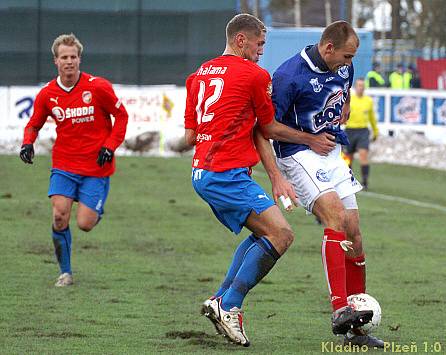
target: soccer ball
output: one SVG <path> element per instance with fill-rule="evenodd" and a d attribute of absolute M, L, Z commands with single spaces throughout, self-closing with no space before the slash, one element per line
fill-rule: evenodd
<path fill-rule="evenodd" d="M 355 310 L 361 311 L 368 310 L 373 310 L 373 315 L 372 320 L 368 323 L 358 328 L 353 329 L 355 333 L 359 333 L 361 335 L 366 335 L 376 330 L 381 322 L 381 308 L 377 300 L 373 297 L 368 294 L 362 293 L 358 294 L 355 294 L 348 296 L 347 300 L 350 306 Z"/>

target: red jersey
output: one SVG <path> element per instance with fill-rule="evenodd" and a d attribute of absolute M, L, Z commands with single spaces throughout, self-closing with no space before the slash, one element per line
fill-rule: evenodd
<path fill-rule="evenodd" d="M 128 115 L 125 108 L 115 94 L 110 82 L 102 78 L 93 76 L 82 72 L 78 81 L 72 89 L 68 92 L 58 85 L 56 78 L 43 87 L 36 97 L 34 104 L 34 112 L 25 128 L 23 144 L 32 144 L 36 139 L 40 130 L 50 115 L 56 123 L 57 136 L 52 151 L 52 167 L 84 176 L 104 177 L 112 175 L 115 169 L 115 160 L 100 167 L 96 162 L 101 147 L 106 147 L 114 151 L 123 141 L 125 137 Z M 115 121 L 113 126 L 110 115 L 114 115 Z"/>
<path fill-rule="evenodd" d="M 259 156 L 255 148 L 253 137 L 253 128 L 257 120 L 261 126 L 272 122 L 274 115 L 274 110 L 271 98 L 271 78 L 267 71 L 255 64 L 238 56 L 224 55 L 204 63 L 196 72 L 189 76 L 186 82 L 187 94 L 185 116 L 185 128 L 195 130 L 196 134 L 196 148 L 192 166 L 217 172 L 235 168 L 255 166 L 259 161 Z"/>

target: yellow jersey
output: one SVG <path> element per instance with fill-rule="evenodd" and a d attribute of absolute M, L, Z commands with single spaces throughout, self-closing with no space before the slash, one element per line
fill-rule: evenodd
<path fill-rule="evenodd" d="M 367 128 L 370 126 L 372 127 L 374 137 L 377 137 L 378 133 L 378 128 L 375 114 L 374 109 L 374 105 L 373 100 L 370 96 L 364 95 L 361 98 L 352 93 L 351 97 L 350 106 L 350 116 L 346 124 L 346 128 L 352 129 Z"/>

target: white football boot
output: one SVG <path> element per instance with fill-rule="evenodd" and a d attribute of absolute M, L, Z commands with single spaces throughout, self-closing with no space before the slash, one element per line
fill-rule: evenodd
<path fill-rule="evenodd" d="M 62 287 L 69 286 L 73 284 L 73 278 L 71 274 L 67 273 L 62 273 L 58 278 L 56 283 L 55 284 L 56 287 Z"/>
<path fill-rule="evenodd" d="M 229 310 L 231 311 L 226 311 L 221 308 L 221 298 L 219 297 L 210 301 L 209 304 L 208 309 L 210 316 L 207 317 L 211 319 L 210 317 L 214 318 L 224 332 L 227 337 L 233 342 L 238 345 L 241 345 L 247 348 L 250 344 L 249 340 L 247 337 L 243 327 L 243 313 L 240 308 L 234 307 Z"/>
<path fill-rule="evenodd" d="M 201 312 L 201 314 L 208 318 L 211 321 L 215 328 L 217 334 L 221 335 L 226 336 L 226 334 L 224 330 L 221 326 L 218 321 L 214 316 L 214 312 L 210 308 L 210 303 L 216 298 L 213 296 L 204 301 L 202 305 Z"/>

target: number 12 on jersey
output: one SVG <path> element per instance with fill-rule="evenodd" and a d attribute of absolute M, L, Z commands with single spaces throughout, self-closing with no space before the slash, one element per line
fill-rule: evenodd
<path fill-rule="evenodd" d="M 200 80 L 199 83 L 198 101 L 196 106 L 197 120 L 198 124 L 209 122 L 214 118 L 214 112 L 209 112 L 209 108 L 219 100 L 221 96 L 223 90 L 224 84 L 224 80 L 220 78 L 214 78 L 210 80 L 208 87 L 205 81 Z M 213 93 L 206 99 L 204 103 L 204 107 L 202 107 L 204 97 L 205 97 L 206 91 L 210 92 L 208 91 L 213 90 Z"/>

